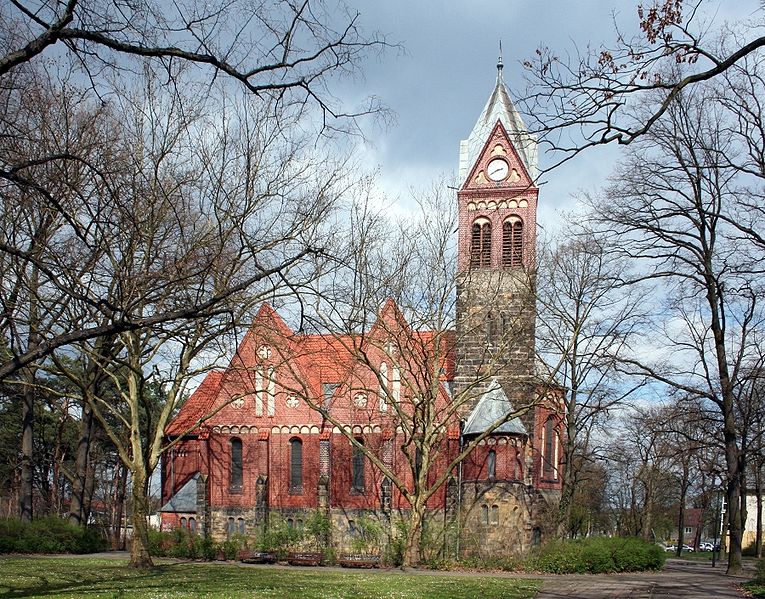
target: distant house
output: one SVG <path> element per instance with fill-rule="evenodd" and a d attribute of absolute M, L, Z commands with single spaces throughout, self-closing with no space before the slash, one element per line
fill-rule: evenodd
<path fill-rule="evenodd" d="M 705 510 L 700 508 L 689 508 L 684 510 L 683 527 L 683 543 L 697 549 L 700 542 L 706 538 L 704 527 Z"/>
<path fill-rule="evenodd" d="M 746 548 L 755 544 L 757 527 L 757 496 L 754 494 L 748 494 L 746 498 L 746 520 L 742 537 L 742 548 Z M 760 521 L 760 530 L 765 531 L 765 525 Z M 762 499 L 765 504 L 765 496 Z"/>

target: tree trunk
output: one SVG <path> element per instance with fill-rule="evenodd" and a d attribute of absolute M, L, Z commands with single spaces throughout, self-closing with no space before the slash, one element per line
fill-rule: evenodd
<path fill-rule="evenodd" d="M 567 427 L 565 442 L 563 446 L 564 455 L 561 497 L 559 504 L 558 517 L 558 538 L 563 539 L 569 536 L 571 525 L 571 508 L 575 490 L 576 478 L 574 470 L 574 457 L 576 434 L 576 427 L 575 412 L 577 408 L 577 391 L 572 381 L 571 397 L 566 412 Z M 575 365 L 571 363 L 570 368 L 573 378 L 576 374 Z"/>
<path fill-rule="evenodd" d="M 409 520 L 406 543 L 406 548 L 403 557 L 402 567 L 409 567 L 419 564 L 421 557 L 421 541 L 424 506 L 420 505 L 417 499 L 413 502 Z"/>
<path fill-rule="evenodd" d="M 679 557 L 682 551 L 682 547 L 684 543 L 685 509 L 685 493 L 684 489 L 681 495 L 680 500 L 678 523 L 678 537 L 676 555 Z"/>
<path fill-rule="evenodd" d="M 30 369 L 24 387 L 22 413 L 22 448 L 20 487 L 19 491 L 20 515 L 22 522 L 32 522 L 33 515 L 33 433 L 35 393 L 33 385 L 34 379 L 34 371 Z"/>
<path fill-rule="evenodd" d="M 135 568 L 148 569 L 154 566 L 149 552 L 148 525 L 149 506 L 148 501 L 148 478 L 144 472 L 136 472 L 137 467 L 133 471 L 132 506 L 133 512 L 132 516 L 133 536 L 132 535 L 130 565 Z"/>
<path fill-rule="evenodd" d="M 122 523 L 126 493 L 127 469 L 121 462 L 117 462 L 117 469 L 118 474 L 115 483 L 115 492 L 114 503 L 112 507 L 112 518 L 110 536 L 111 534 L 111 545 L 113 550 L 118 550 L 122 549 Z"/>
<path fill-rule="evenodd" d="M 90 465 L 89 461 L 91 438 L 93 427 L 93 416 L 92 411 L 88 405 L 84 402 L 82 416 L 80 424 L 80 429 L 75 466 L 75 475 L 72 484 L 72 495 L 70 508 L 69 521 L 75 525 L 86 524 L 86 512 L 90 512 L 87 505 L 86 481 Z"/>
<path fill-rule="evenodd" d="M 732 413 L 725 418 L 725 453 L 728 479 L 726 487 L 727 517 L 729 535 L 728 550 L 728 560 L 727 575 L 739 575 L 742 571 L 742 535 L 740 515 L 740 478 L 738 470 L 738 448 L 736 442 L 735 433 L 730 434 L 728 421 L 730 421 L 730 430 L 735 430 Z"/>

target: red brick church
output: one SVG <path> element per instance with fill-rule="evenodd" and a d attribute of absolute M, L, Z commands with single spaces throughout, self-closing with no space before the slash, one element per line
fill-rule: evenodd
<path fill-rule="evenodd" d="M 226 370 L 210 372 L 166 430 L 167 437 L 180 440 L 165 456 L 162 466 L 162 521 L 165 528 L 183 526 L 221 539 L 236 533 L 257 537 L 275 516 L 295 527 L 317 509 L 332 522 L 331 543 L 340 550 L 348 546 L 360 518 L 375 518 L 388 532 L 411 506 L 400 486 L 411 489 L 417 476 L 427 484 L 445 481 L 427 501 L 428 518 L 456 532 L 459 552 L 480 555 L 521 552 L 540 541 L 552 525 L 560 491 L 560 390 L 537 371 L 534 343 L 536 313 L 534 296 L 537 190 L 537 147 L 515 108 L 503 81 L 500 61 L 496 85 L 469 138 L 461 143 L 457 200 L 459 211 L 456 331 L 414 331 L 393 301 L 386 302 L 371 329 L 358 335 L 304 334 L 292 330 L 272 307 L 263 304 Z M 432 427 L 419 433 L 439 436 L 427 454 L 414 442 L 417 414 L 427 409 Z M 465 460 L 457 464 L 453 459 L 472 443 L 474 447 Z"/>

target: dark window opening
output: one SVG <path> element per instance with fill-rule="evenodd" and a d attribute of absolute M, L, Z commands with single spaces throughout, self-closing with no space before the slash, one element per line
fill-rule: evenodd
<path fill-rule="evenodd" d="M 420 449 L 416 447 L 415 454 L 415 470 L 414 474 L 415 476 L 415 480 L 419 479 L 422 468 L 422 453 Z"/>
<path fill-rule="evenodd" d="M 241 491 L 243 482 L 243 464 L 242 441 L 239 439 L 232 439 L 230 443 L 231 451 L 231 461 L 230 484 L 231 491 Z"/>
<path fill-rule="evenodd" d="M 488 452 L 487 461 L 488 477 L 491 479 L 496 478 L 496 453 L 493 449 Z"/>
<path fill-rule="evenodd" d="M 553 478 L 555 474 L 555 440 L 554 419 L 550 416 L 545 423 L 544 432 L 544 444 L 543 467 L 543 478 Z"/>
<path fill-rule="evenodd" d="M 363 449 L 360 448 L 353 445 L 352 466 L 352 493 L 364 494 L 365 490 L 365 486 L 364 465 L 365 457 Z M 355 440 L 363 446 L 363 439 L 358 438 Z"/>
<path fill-rule="evenodd" d="M 290 439 L 290 494 L 302 494 L 303 490 L 302 452 L 302 441 L 297 438 Z"/>

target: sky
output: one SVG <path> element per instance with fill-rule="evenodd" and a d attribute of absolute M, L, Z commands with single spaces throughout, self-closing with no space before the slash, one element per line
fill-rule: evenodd
<path fill-rule="evenodd" d="M 410 187 L 426 187 L 433 181 L 456 175 L 460 140 L 467 138 L 495 85 L 500 39 L 503 51 L 504 79 L 511 93 L 523 89 L 521 62 L 532 55 L 538 46 L 548 46 L 561 52 L 612 43 L 616 38 L 614 20 L 624 34 L 638 33 L 637 0 L 348 0 L 351 8 L 358 11 L 363 28 L 383 32 L 390 42 L 401 44 L 402 50 L 391 49 L 380 56 L 371 57 L 362 65 L 363 79 L 344 82 L 338 93 L 350 103 L 372 94 L 379 97 L 396 115 L 395 122 L 384 128 L 370 124 L 364 128 L 366 139 L 356 150 L 365 166 L 379 169 L 378 183 L 396 209 L 406 209 Z M 590 151 L 547 175 L 540 192 L 539 223 L 542 228 L 556 228 L 560 211 L 572 208 L 575 195 L 582 191 L 594 191 L 604 184 L 620 151 L 617 147 Z M 759 5 L 759 0 L 724 0 L 705 3 L 704 19 L 717 23 L 754 14 Z M 540 152 L 540 166 L 544 169 L 553 159 Z"/>

